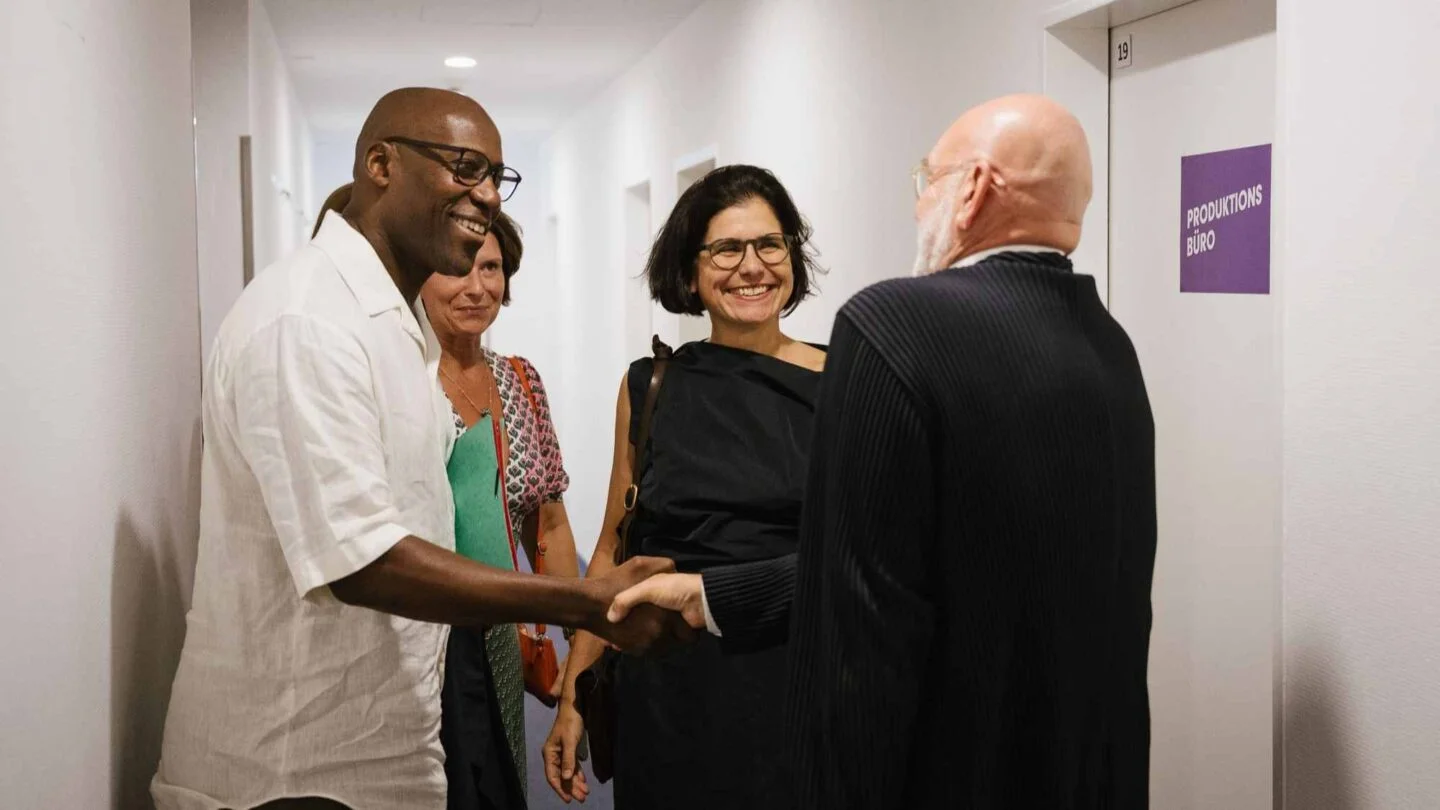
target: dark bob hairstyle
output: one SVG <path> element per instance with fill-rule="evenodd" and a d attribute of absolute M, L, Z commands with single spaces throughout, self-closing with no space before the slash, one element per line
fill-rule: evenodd
<path fill-rule="evenodd" d="M 499 212 L 489 228 L 496 237 L 501 253 L 501 267 L 505 283 L 501 303 L 506 306 L 511 302 L 510 279 L 518 272 L 523 252 L 522 229 L 515 221 L 503 212 Z M 353 187 L 353 183 L 340 186 L 326 198 L 317 216 L 317 220 L 312 233 L 312 239 L 317 235 L 326 213 L 330 211 L 342 212 L 349 203 Z"/>
<path fill-rule="evenodd" d="M 713 170 L 690 186 L 680 197 L 654 243 L 645 268 L 651 297 L 671 313 L 698 315 L 704 312 L 700 296 L 691 290 L 697 274 L 697 262 L 710 221 L 723 210 L 756 199 L 765 201 L 773 211 L 790 243 L 790 259 L 793 277 L 793 290 L 781 314 L 788 315 L 814 292 L 815 276 L 822 272 L 810 243 L 811 227 L 800 214 L 787 191 L 770 171 L 750 165 L 730 165 Z"/>

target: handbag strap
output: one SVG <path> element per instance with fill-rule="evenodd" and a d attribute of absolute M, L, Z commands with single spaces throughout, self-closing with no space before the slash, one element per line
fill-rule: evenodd
<path fill-rule="evenodd" d="M 537 424 L 540 413 L 530 380 L 523 363 L 519 358 L 513 356 L 507 359 L 519 380 L 526 397 L 529 402 Z M 545 556 L 547 549 L 541 530 L 538 510 L 535 517 L 536 525 L 535 574 L 545 574 Z"/>
<path fill-rule="evenodd" d="M 497 468 L 496 487 L 499 493 L 499 507 L 504 518 L 509 546 L 512 556 L 512 565 L 515 571 L 519 570 L 514 528 L 511 521 L 507 500 L 506 471 L 506 465 L 505 442 L 503 442 L 501 421 L 498 415 L 492 413 L 490 417 L 493 439 L 497 460 Z"/>
<path fill-rule="evenodd" d="M 620 528 L 620 537 L 615 557 L 616 565 L 622 564 L 629 556 L 630 534 L 639 500 L 639 486 L 643 464 L 642 457 L 649 440 L 651 424 L 658 395 L 670 360 L 673 356 L 673 350 L 656 335 L 652 337 L 653 359 L 652 372 L 642 408 L 634 449 L 632 468 L 632 482 L 625 494 L 624 506 L 625 511 Z"/>
<path fill-rule="evenodd" d="M 529 402 L 537 424 L 540 417 L 540 413 L 530 380 L 523 363 L 518 357 L 510 356 L 508 361 L 520 381 L 523 390 Z M 534 559 L 534 573 L 538 575 L 545 575 L 547 567 L 545 561 L 547 547 L 543 537 L 542 525 L 538 510 L 535 514 L 536 540 Z M 542 637 L 547 633 L 545 624 L 536 623 L 536 635 Z M 520 531 L 522 544 L 524 529 L 523 524 Z"/>

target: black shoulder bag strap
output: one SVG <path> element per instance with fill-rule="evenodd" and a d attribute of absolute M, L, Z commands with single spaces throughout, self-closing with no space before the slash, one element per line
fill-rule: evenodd
<path fill-rule="evenodd" d="M 639 487 L 643 466 L 643 457 L 650 438 L 650 429 L 657 398 L 670 360 L 673 356 L 673 350 L 656 335 L 652 337 L 653 368 L 651 377 L 642 407 L 634 449 L 631 484 L 626 491 L 624 498 L 625 513 L 620 524 L 620 537 L 615 556 L 615 564 L 621 564 L 629 557 L 631 529 L 638 504 L 640 491 Z"/>

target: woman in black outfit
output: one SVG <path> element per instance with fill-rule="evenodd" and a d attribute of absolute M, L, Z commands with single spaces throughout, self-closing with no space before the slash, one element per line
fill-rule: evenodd
<path fill-rule="evenodd" d="M 627 552 L 672 558 L 679 572 L 698 573 L 711 566 L 770 559 L 795 552 L 813 417 L 825 351 L 783 335 L 779 321 L 810 294 L 817 269 L 808 241 L 811 232 L 784 188 L 770 172 L 751 166 L 726 166 L 711 172 L 683 193 L 653 246 L 646 269 L 652 297 L 670 312 L 710 316 L 710 340 L 685 344 L 674 355 L 657 398 L 647 447 L 634 447 L 653 359 L 636 360 L 620 383 L 617 405 L 616 440 L 605 520 L 590 569 L 592 576 L 612 568 L 625 492 L 631 484 L 634 453 L 642 452 L 638 507 Z M 781 748 L 786 648 L 736 649 L 708 633 L 694 643 L 664 654 L 620 660 L 616 674 L 617 710 L 614 789 L 617 810 L 725 809 L 759 810 L 783 795 L 786 754 Z M 579 768 L 565 777 L 584 725 L 574 706 L 575 677 L 601 655 L 604 642 L 580 632 L 570 655 L 559 713 L 544 751 L 550 783 L 563 798 L 583 798 L 589 792 Z"/>

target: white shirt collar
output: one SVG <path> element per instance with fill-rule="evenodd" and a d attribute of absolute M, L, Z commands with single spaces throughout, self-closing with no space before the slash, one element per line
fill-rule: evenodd
<path fill-rule="evenodd" d="M 425 310 L 422 299 L 417 298 L 412 314 L 419 328 L 428 370 L 432 380 L 437 380 L 439 363 L 441 351 L 437 336 Z"/>
<path fill-rule="evenodd" d="M 364 311 L 372 317 L 393 310 L 401 311 L 401 327 L 429 353 L 434 338 L 422 329 L 416 312 L 424 312 L 417 301 L 415 311 L 409 307 L 371 244 L 338 212 L 332 210 L 327 212 L 312 244 L 327 254 Z"/>
<path fill-rule="evenodd" d="M 957 269 L 971 266 L 999 254 L 1012 252 L 1058 254 L 1065 255 L 1063 251 L 1050 247 L 1018 244 L 998 247 L 977 252 L 962 259 L 951 265 L 949 269 Z"/>

